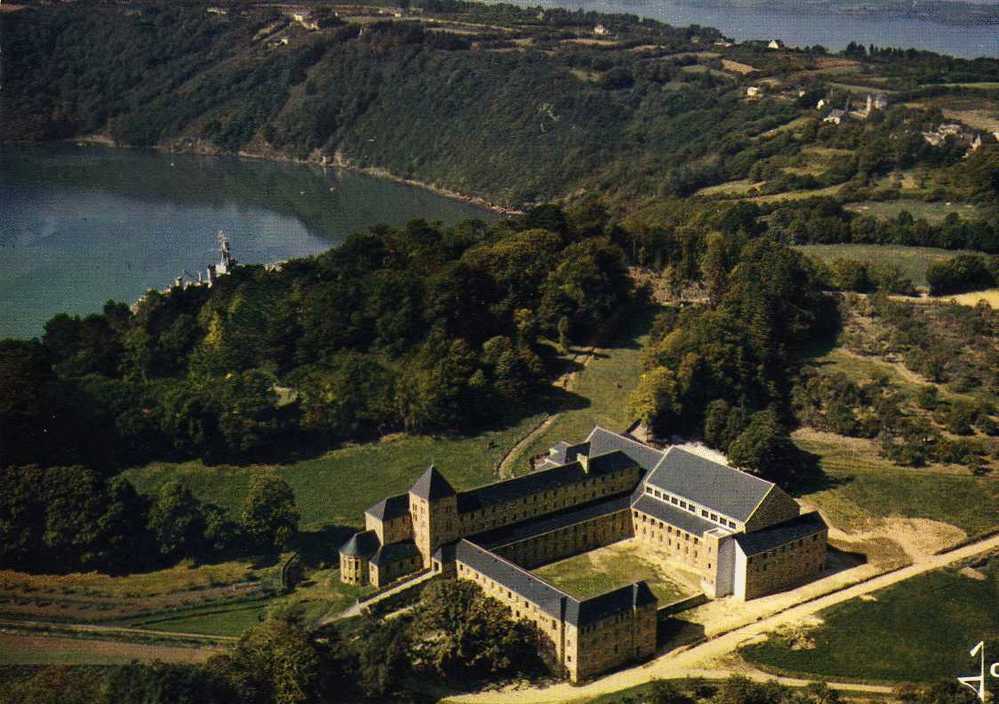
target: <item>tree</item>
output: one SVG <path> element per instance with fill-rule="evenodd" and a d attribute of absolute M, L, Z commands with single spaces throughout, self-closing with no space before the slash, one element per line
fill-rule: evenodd
<path fill-rule="evenodd" d="M 294 493 L 286 481 L 273 473 L 255 475 L 244 503 L 241 522 L 248 537 L 263 550 L 280 550 L 289 544 L 297 534 L 300 514 L 295 503 Z"/>
<path fill-rule="evenodd" d="M 322 671 L 327 662 L 326 653 L 318 647 L 300 623 L 284 619 L 271 619 L 245 631 L 230 654 L 215 657 L 208 662 L 211 669 L 222 674 L 239 696 L 237 700 L 257 704 L 302 704 L 321 700 Z"/>
<path fill-rule="evenodd" d="M 641 375 L 638 385 L 628 401 L 632 415 L 640 420 L 660 434 L 670 433 L 679 421 L 683 410 L 676 376 L 670 368 L 659 366 Z"/>
<path fill-rule="evenodd" d="M 752 415 L 746 428 L 729 447 L 728 458 L 733 465 L 750 471 L 777 483 L 785 483 L 794 478 L 797 473 L 797 460 L 794 446 L 785 430 L 772 410 L 765 410 Z"/>
<path fill-rule="evenodd" d="M 538 635 L 530 622 L 512 620 L 509 609 L 493 599 L 486 597 L 477 585 L 466 580 L 432 581 L 424 590 L 417 608 L 410 633 L 414 661 L 443 677 L 466 681 L 486 676 L 540 668 L 540 661 L 537 651 Z"/>
<path fill-rule="evenodd" d="M 409 630 L 406 623 L 401 619 L 378 621 L 369 617 L 361 631 L 366 635 L 360 641 L 358 649 L 358 671 L 361 689 L 368 698 L 379 699 L 396 689 L 402 676 L 408 668 L 409 641 Z"/>
<path fill-rule="evenodd" d="M 157 493 L 149 513 L 148 527 L 159 547 L 160 553 L 166 557 L 175 558 L 200 554 L 204 532 L 204 518 L 201 504 L 193 495 L 187 486 L 179 481 L 172 481 L 163 485 Z"/>

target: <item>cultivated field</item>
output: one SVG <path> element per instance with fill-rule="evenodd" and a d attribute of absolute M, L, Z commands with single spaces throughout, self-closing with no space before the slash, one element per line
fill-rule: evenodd
<path fill-rule="evenodd" d="M 592 597 L 641 580 L 646 580 L 662 606 L 698 593 L 697 578 L 676 568 L 663 567 L 661 559 L 647 553 L 646 549 L 634 540 L 627 540 L 603 548 L 578 555 L 537 569 L 533 572 L 551 584 L 580 599 Z"/>
<path fill-rule="evenodd" d="M 747 647 L 740 652 L 750 662 L 780 671 L 846 679 L 924 682 L 950 678 L 973 668 L 967 652 L 978 640 L 999 641 L 999 611 L 996 607 L 996 595 L 999 588 L 999 558 L 976 568 L 949 569 L 932 572 L 820 612 L 815 627 L 789 630 L 773 635 L 764 643 Z"/>
<path fill-rule="evenodd" d="M 133 660 L 190 663 L 203 662 L 221 649 L 205 647 L 194 648 L 80 638 L 0 633 L 0 666 L 51 665 L 108 665 L 127 664 Z"/>

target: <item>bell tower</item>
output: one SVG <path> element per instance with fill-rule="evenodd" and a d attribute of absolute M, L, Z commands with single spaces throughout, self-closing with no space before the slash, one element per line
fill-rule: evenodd
<path fill-rule="evenodd" d="M 433 553 L 440 545 L 456 540 L 459 536 L 459 525 L 457 507 L 457 493 L 441 473 L 432 464 L 411 487 L 409 493 L 409 503 L 412 520 L 414 542 L 421 555 L 424 567 L 430 567 Z"/>

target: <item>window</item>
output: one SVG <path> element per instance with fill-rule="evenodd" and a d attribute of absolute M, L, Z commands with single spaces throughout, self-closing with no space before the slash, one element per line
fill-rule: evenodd
<path fill-rule="evenodd" d="M 718 521 L 718 517 L 717 514 L 712 513 L 711 515 L 710 513 L 710 519 L 717 522 Z"/>

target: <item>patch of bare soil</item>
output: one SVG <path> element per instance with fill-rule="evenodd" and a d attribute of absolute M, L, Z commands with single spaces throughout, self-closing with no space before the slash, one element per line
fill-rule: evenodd
<path fill-rule="evenodd" d="M 988 578 L 984 573 L 972 567 L 964 567 L 958 572 L 963 576 L 978 581 L 984 581 Z"/>

